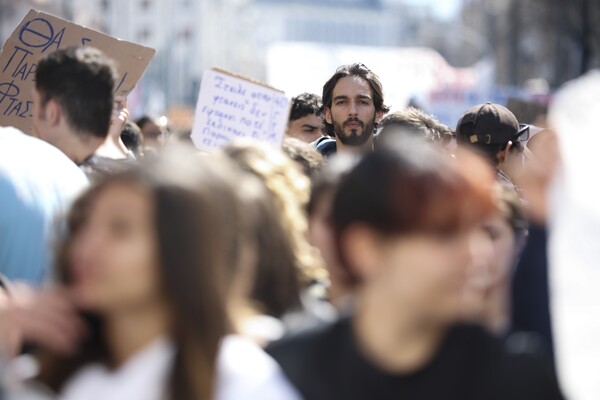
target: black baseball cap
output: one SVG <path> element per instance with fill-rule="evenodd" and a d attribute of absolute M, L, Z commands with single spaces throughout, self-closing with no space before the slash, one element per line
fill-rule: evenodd
<path fill-rule="evenodd" d="M 528 139 L 529 133 L 529 125 L 519 123 L 513 113 L 505 107 L 500 105 L 487 102 L 487 103 L 475 106 L 469 109 L 462 115 L 457 124 L 456 133 L 456 138 L 458 143 L 468 143 L 479 146 L 496 145 L 505 145 L 510 141 L 524 141 Z"/>

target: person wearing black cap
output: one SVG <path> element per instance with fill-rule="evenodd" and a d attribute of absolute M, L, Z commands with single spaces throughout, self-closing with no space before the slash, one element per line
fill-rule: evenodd
<path fill-rule="evenodd" d="M 456 129 L 456 139 L 459 146 L 464 145 L 473 147 L 495 166 L 501 179 L 513 182 L 503 169 L 504 165 L 510 157 L 522 157 L 525 149 L 524 141 L 529 138 L 529 125 L 520 124 L 512 112 L 503 106 L 487 102 L 470 108 L 460 117 Z"/>

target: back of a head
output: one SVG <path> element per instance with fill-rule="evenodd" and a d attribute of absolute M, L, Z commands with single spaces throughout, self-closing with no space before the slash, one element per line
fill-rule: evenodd
<path fill-rule="evenodd" d="M 282 150 L 293 160 L 300 166 L 307 177 L 311 177 L 318 173 L 325 163 L 324 157 L 311 145 L 298 139 L 290 137 L 285 137 L 282 146 Z"/>
<path fill-rule="evenodd" d="M 115 64 L 99 50 L 92 47 L 85 47 L 72 47 L 55 51 L 40 60 L 36 70 L 36 89 L 40 95 L 42 109 L 52 99 L 57 101 L 62 107 L 69 125 L 77 133 L 101 138 L 105 138 L 108 133 L 114 98 L 113 94 L 116 78 Z"/>
<path fill-rule="evenodd" d="M 456 131 L 456 139 L 459 146 L 469 146 L 480 153 L 494 165 L 499 166 L 498 152 L 504 150 L 510 141 L 515 145 L 511 148 L 521 152 L 524 147 L 520 140 L 527 139 L 524 134 L 528 132 L 528 125 L 520 125 L 513 113 L 505 107 L 498 104 L 488 103 L 479 105 L 475 106 L 469 109 L 462 115 L 457 124 Z"/>
<path fill-rule="evenodd" d="M 137 158 L 141 158 L 143 154 L 143 136 L 140 129 L 138 125 L 131 121 L 127 121 L 121 132 L 120 138 L 127 149 L 133 153 Z"/>
<path fill-rule="evenodd" d="M 384 236 L 410 235 L 416 233 L 435 235 L 451 234 L 476 222 L 493 207 L 488 187 L 495 180 L 492 172 L 478 157 L 472 156 L 468 167 L 459 163 L 441 150 L 421 140 L 404 138 L 379 151 L 366 155 L 342 182 L 335 196 L 332 217 L 340 261 L 349 271 L 349 278 L 356 283 L 359 278 L 352 276 L 352 260 L 348 260 L 345 254 L 343 242 L 346 231 L 355 224 L 364 224 Z M 470 169 L 478 171 L 472 175 L 468 173 Z"/>
<path fill-rule="evenodd" d="M 244 209 L 243 219 L 245 226 L 243 230 L 246 243 L 249 247 L 249 259 L 253 265 L 240 265 L 240 272 L 234 280 L 237 288 L 241 287 L 246 293 L 232 293 L 244 296 L 257 311 L 278 318 L 282 317 L 286 313 L 301 308 L 300 291 L 300 276 L 298 272 L 293 243 L 282 224 L 273 198 L 262 180 L 249 173 L 241 172 L 238 181 L 238 190 Z"/>
<path fill-rule="evenodd" d="M 436 143 L 444 143 L 452 138 L 452 132 L 449 127 L 441 123 L 431 115 L 428 114 L 419 109 L 412 107 L 406 109 L 387 114 L 379 123 L 379 129 L 375 142 L 376 148 L 383 147 L 388 140 L 394 140 L 394 136 L 407 134 L 419 136 L 428 141 Z"/>
<path fill-rule="evenodd" d="M 310 181 L 281 150 L 261 143 L 249 141 L 237 141 L 226 147 L 224 151 L 236 164 L 244 170 L 253 174 L 262 180 L 272 196 L 273 203 L 279 216 L 279 220 L 292 243 L 298 269 L 305 283 L 321 277 L 325 274 L 323 268 L 322 263 L 315 249 L 308 244 L 306 237 L 308 225 L 304 209 L 309 199 Z"/>

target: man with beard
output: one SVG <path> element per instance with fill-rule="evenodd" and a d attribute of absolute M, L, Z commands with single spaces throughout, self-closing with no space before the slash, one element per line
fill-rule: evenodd
<path fill-rule="evenodd" d="M 363 64 L 355 64 L 340 66 L 334 74 L 325 84 L 323 88 L 323 112 L 325 132 L 330 136 L 334 135 L 335 139 L 321 139 L 315 142 L 315 146 L 323 155 L 328 156 L 337 151 L 342 152 L 367 152 L 373 150 L 373 135 L 377 124 L 389 109 L 384 103 L 382 86 L 378 76 L 371 71 Z"/>

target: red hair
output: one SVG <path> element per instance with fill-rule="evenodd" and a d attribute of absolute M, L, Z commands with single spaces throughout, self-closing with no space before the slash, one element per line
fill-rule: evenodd
<path fill-rule="evenodd" d="M 467 151 L 461 151 L 457 158 L 453 158 L 440 150 L 428 145 L 403 142 L 401 146 L 393 146 L 366 156 L 346 178 L 341 184 L 335 197 L 332 216 L 340 262 L 349 269 L 349 263 L 341 245 L 341 239 L 348 228 L 357 223 L 364 224 L 385 236 L 391 236 L 421 233 L 436 235 L 451 235 L 475 225 L 494 209 L 491 190 L 494 180 L 493 171 L 481 158 Z"/>

